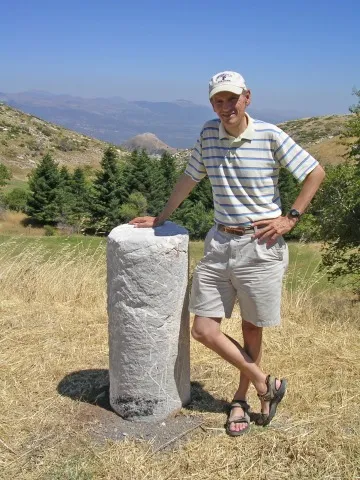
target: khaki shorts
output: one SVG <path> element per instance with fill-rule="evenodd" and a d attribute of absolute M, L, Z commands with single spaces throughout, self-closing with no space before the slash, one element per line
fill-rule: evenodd
<path fill-rule="evenodd" d="M 194 271 L 190 302 L 190 312 L 203 317 L 230 317 L 237 297 L 239 301 L 242 319 L 260 327 L 280 325 L 280 315 L 282 280 L 288 264 L 288 248 L 283 238 L 279 238 L 275 244 L 270 247 L 256 239 L 252 239 L 252 234 L 238 236 L 218 231 L 214 226 L 209 232 L 205 241 L 205 254 Z"/>

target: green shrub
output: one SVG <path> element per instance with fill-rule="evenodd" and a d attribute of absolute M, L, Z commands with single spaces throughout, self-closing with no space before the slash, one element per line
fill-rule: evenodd
<path fill-rule="evenodd" d="M 4 195 L 3 202 L 7 209 L 19 212 L 25 212 L 29 193 L 25 190 L 17 187 L 13 189 Z"/>
<path fill-rule="evenodd" d="M 52 226 L 48 225 L 46 225 L 44 226 L 45 236 L 54 236 L 56 233 L 56 228 Z"/>

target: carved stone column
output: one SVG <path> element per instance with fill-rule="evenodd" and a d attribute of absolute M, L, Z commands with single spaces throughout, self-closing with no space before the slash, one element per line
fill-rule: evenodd
<path fill-rule="evenodd" d="M 130 225 L 122 225 L 112 230 L 108 237 L 107 251 L 108 285 L 109 345 L 110 403 L 113 409 L 125 419 L 144 421 L 160 421 L 175 412 L 190 401 L 190 370 L 188 292 L 188 232 L 170 221 L 159 227 L 152 229 L 136 228 Z"/>

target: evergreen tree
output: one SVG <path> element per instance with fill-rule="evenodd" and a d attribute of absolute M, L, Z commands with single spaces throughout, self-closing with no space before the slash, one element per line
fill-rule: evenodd
<path fill-rule="evenodd" d="M 63 182 L 61 191 L 62 193 L 62 208 L 63 222 L 67 224 L 75 227 L 79 233 L 81 226 L 87 226 L 89 222 L 89 188 L 85 178 L 84 171 L 80 168 L 76 168 L 72 175 L 63 175 Z"/>
<path fill-rule="evenodd" d="M 101 169 L 97 173 L 93 185 L 93 193 L 90 206 L 92 227 L 96 230 L 107 233 L 115 226 L 119 223 L 119 210 L 120 206 L 128 196 L 124 188 L 123 179 L 121 179 L 121 170 L 119 167 L 117 152 L 113 147 L 109 147 L 104 153 L 101 163 Z"/>
<path fill-rule="evenodd" d="M 191 192 L 188 199 L 194 205 L 200 201 L 203 205 L 205 210 L 208 211 L 213 209 L 213 200 L 212 189 L 210 181 L 208 177 L 204 177 L 195 187 Z"/>
<path fill-rule="evenodd" d="M 69 183 L 71 196 L 72 194 L 74 204 L 72 209 L 74 213 L 78 213 L 80 215 L 88 215 L 89 211 L 89 187 L 87 183 L 84 171 L 80 168 L 76 168 L 74 171 Z"/>
<path fill-rule="evenodd" d="M 175 157 L 165 152 L 162 156 L 159 162 L 154 160 L 151 165 L 151 171 L 150 182 L 151 184 L 148 205 L 148 210 L 151 215 L 158 215 L 165 205 L 170 195 L 179 175 L 176 165 Z"/>
<path fill-rule="evenodd" d="M 29 187 L 30 193 L 28 198 L 27 209 L 29 216 L 38 221 L 43 223 L 52 224 L 56 223 L 60 213 L 58 200 L 59 190 L 61 183 L 60 175 L 57 163 L 53 159 L 50 154 L 46 154 L 42 159 L 38 165 L 31 174 L 29 180 Z"/>
<path fill-rule="evenodd" d="M 282 212 L 285 216 L 292 207 L 293 204 L 300 191 L 300 187 L 297 181 L 291 173 L 286 169 L 282 167 L 279 172 L 279 179 L 278 184 L 280 195 L 282 208 Z"/>
<path fill-rule="evenodd" d="M 70 220 L 72 204 L 72 199 L 70 189 L 71 174 L 70 173 L 66 166 L 62 166 L 59 171 L 59 179 L 60 179 L 57 196 L 57 199 L 59 211 L 57 221 L 66 224 L 71 224 Z"/>
<path fill-rule="evenodd" d="M 164 194 L 168 199 L 176 182 L 178 177 L 178 172 L 176 166 L 176 162 L 175 157 L 168 153 L 164 152 L 160 160 L 160 169 L 162 172 L 165 181 L 164 188 Z"/>
<path fill-rule="evenodd" d="M 124 176 L 126 192 L 129 195 L 134 192 L 141 192 L 148 200 L 151 190 L 151 178 L 152 162 L 147 154 L 145 150 L 139 151 L 136 150 L 132 152 L 131 156 L 124 169 Z"/>

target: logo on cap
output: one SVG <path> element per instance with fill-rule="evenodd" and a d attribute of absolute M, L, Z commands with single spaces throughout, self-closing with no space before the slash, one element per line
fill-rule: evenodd
<path fill-rule="evenodd" d="M 219 83 L 221 82 L 230 81 L 232 74 L 226 73 L 221 73 L 215 78 L 215 82 Z"/>

